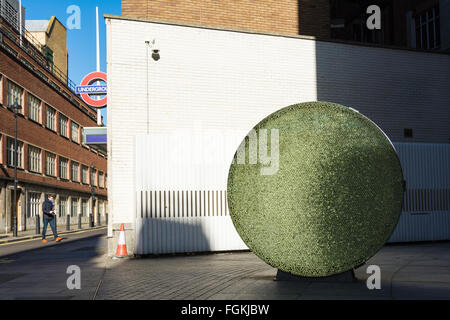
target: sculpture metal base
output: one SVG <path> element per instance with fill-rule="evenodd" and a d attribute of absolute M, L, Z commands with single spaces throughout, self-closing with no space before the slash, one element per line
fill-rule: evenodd
<path fill-rule="evenodd" d="M 298 276 L 278 269 L 275 281 L 290 281 L 313 282 L 353 282 L 357 281 L 355 274 L 353 269 L 340 274 L 324 277 L 308 277 Z"/>

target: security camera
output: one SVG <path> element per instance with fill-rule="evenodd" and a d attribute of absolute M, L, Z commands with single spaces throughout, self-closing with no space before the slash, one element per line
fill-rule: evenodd
<path fill-rule="evenodd" d="M 156 61 L 158 61 L 160 58 L 160 50 L 159 46 L 156 41 L 155 39 L 151 40 L 153 41 L 147 40 L 144 42 L 151 48 L 152 52 L 152 58 Z"/>

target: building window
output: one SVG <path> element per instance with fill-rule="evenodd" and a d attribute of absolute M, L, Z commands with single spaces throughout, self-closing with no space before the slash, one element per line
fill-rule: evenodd
<path fill-rule="evenodd" d="M 5 7 L 0 9 L 4 12 L 2 12 L 2 16 L 13 27 L 17 30 L 19 30 L 19 24 L 18 22 L 19 18 L 19 14 L 17 10 L 9 3 L 6 1 L 4 2 L 0 2 L 5 5 Z"/>
<path fill-rule="evenodd" d="M 62 217 L 67 215 L 67 198 L 65 197 L 60 197 L 59 208 L 59 217 Z"/>
<path fill-rule="evenodd" d="M 29 169 L 29 171 L 37 173 L 41 173 L 41 149 L 32 146 L 28 146 Z"/>
<path fill-rule="evenodd" d="M 416 37 L 416 47 L 423 49 L 434 49 L 440 47 L 440 26 L 439 5 L 430 9 L 415 17 Z"/>
<path fill-rule="evenodd" d="M 16 154 L 15 150 L 15 146 L 14 139 L 10 138 L 7 138 L 7 165 L 9 166 L 13 166 L 15 165 L 14 160 L 14 155 Z M 17 167 L 19 168 L 23 168 L 23 143 L 19 141 L 17 141 Z"/>
<path fill-rule="evenodd" d="M 29 118 L 34 121 L 40 123 L 40 118 L 41 118 L 40 114 L 41 108 L 41 101 L 37 98 L 30 94 L 28 94 L 28 108 Z"/>
<path fill-rule="evenodd" d="M 104 188 L 104 176 L 103 172 L 99 172 L 98 177 L 98 184 L 100 188 Z"/>
<path fill-rule="evenodd" d="M 76 198 L 72 198 L 71 203 L 71 211 L 70 213 L 71 217 L 74 217 L 78 215 L 78 200 L 80 199 Z"/>
<path fill-rule="evenodd" d="M 65 137 L 68 138 L 68 118 L 65 116 L 61 114 L 59 114 L 59 131 L 60 135 Z"/>
<path fill-rule="evenodd" d="M 28 195 L 28 209 L 27 216 L 28 218 L 35 217 L 40 215 L 40 202 L 41 194 L 39 193 L 31 193 L 31 191 Z"/>
<path fill-rule="evenodd" d="M 53 60 L 54 56 L 53 52 L 48 46 L 44 45 L 42 48 L 42 51 L 44 56 L 46 60 L 46 65 L 47 69 L 51 72 L 53 72 Z"/>
<path fill-rule="evenodd" d="M 82 182 L 83 184 L 87 184 L 89 183 L 88 178 L 89 180 L 89 171 L 88 167 L 83 165 L 82 168 Z"/>
<path fill-rule="evenodd" d="M 46 127 L 54 131 L 56 131 L 55 128 L 56 112 L 57 111 L 48 105 L 46 105 Z"/>
<path fill-rule="evenodd" d="M 52 154 L 53 153 L 46 152 L 46 159 L 45 163 L 46 167 L 46 175 L 54 177 L 56 177 L 56 155 Z"/>
<path fill-rule="evenodd" d="M 22 99 L 23 89 L 14 83 L 8 80 L 7 85 L 7 107 L 11 106 L 16 102 L 20 105 L 22 105 Z"/>
<path fill-rule="evenodd" d="M 71 164 L 71 173 L 72 181 L 75 182 L 79 182 L 79 164 L 75 162 L 72 161 Z"/>
<path fill-rule="evenodd" d="M 88 212 L 88 200 L 84 199 L 82 199 L 81 210 L 81 216 L 86 216 Z"/>
<path fill-rule="evenodd" d="M 91 168 L 91 183 L 93 186 L 97 186 L 97 181 L 96 176 L 97 178 L 97 172 L 96 170 Z"/>
<path fill-rule="evenodd" d="M 71 124 L 71 138 L 73 142 L 79 143 L 79 125 L 72 121 Z"/>
<path fill-rule="evenodd" d="M 60 173 L 60 178 L 66 180 L 68 180 L 68 159 L 67 159 L 60 157 L 59 163 Z"/>

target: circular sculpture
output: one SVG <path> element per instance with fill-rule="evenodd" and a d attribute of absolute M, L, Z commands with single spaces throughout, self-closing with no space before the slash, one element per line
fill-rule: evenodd
<path fill-rule="evenodd" d="M 403 178 L 401 166 L 396 151 L 387 136 L 370 120 L 354 110 L 337 104 L 322 102 L 312 102 L 289 106 L 272 114 L 258 124 L 254 129 L 258 137 L 258 151 L 264 150 L 261 137 L 267 133 L 267 155 L 276 150 L 276 130 L 279 137 L 279 157 L 278 170 L 272 174 L 264 175 L 262 169 L 268 167 L 267 161 L 261 161 L 261 154 L 257 153 L 259 158 L 256 164 L 249 164 L 249 153 L 255 145 L 250 140 L 245 143 L 246 158 L 245 165 L 236 160 L 231 166 L 228 179 L 228 202 L 232 221 L 241 238 L 254 253 L 268 264 L 283 271 L 306 277 L 323 277 L 345 272 L 367 261 L 384 245 L 394 230 L 400 216 L 403 197 Z"/>

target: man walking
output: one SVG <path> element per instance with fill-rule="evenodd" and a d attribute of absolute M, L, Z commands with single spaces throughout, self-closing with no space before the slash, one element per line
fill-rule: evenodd
<path fill-rule="evenodd" d="M 57 235 L 55 223 L 56 217 L 54 207 L 54 197 L 52 196 L 48 196 L 50 197 L 46 198 L 43 204 L 43 226 L 42 241 L 43 243 L 47 243 L 46 236 L 46 232 L 48 224 L 50 224 L 56 242 L 60 242 L 62 239 Z"/>

